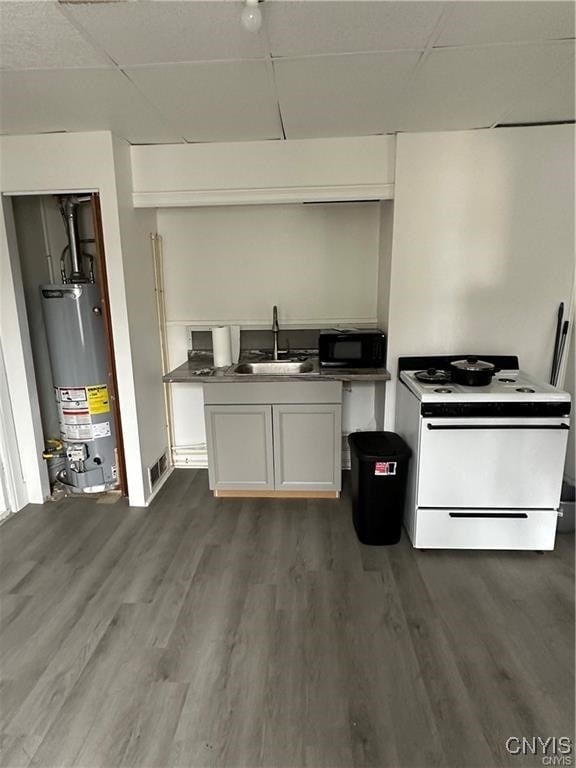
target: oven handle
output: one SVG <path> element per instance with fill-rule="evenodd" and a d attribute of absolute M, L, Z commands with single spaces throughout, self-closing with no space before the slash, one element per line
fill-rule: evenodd
<path fill-rule="evenodd" d="M 518 425 L 508 424 L 504 425 L 494 424 L 488 424 L 484 425 L 480 424 L 435 424 L 427 423 L 427 430 L 501 430 L 505 429 L 524 430 L 569 430 L 569 425 L 565 423 L 557 424 L 528 424 Z"/>
<path fill-rule="evenodd" d="M 529 518 L 527 513 L 517 512 L 506 513 L 500 512 L 496 513 L 462 512 L 450 512 L 449 515 L 452 518 L 520 518 L 525 519 Z"/>

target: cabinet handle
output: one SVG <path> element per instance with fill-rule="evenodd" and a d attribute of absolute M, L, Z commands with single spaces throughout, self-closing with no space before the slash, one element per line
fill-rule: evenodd
<path fill-rule="evenodd" d="M 502 512 L 496 512 L 492 513 L 488 512 L 450 512 L 449 515 L 452 518 L 504 518 L 527 519 L 529 514 L 521 512 L 512 512 L 508 513 Z"/>
<path fill-rule="evenodd" d="M 522 430 L 568 430 L 570 426 L 564 423 L 555 425 L 544 425 L 540 424 L 530 425 L 505 425 L 489 424 L 485 425 L 475 424 L 433 424 L 427 423 L 427 430 L 503 430 L 507 429 Z"/>

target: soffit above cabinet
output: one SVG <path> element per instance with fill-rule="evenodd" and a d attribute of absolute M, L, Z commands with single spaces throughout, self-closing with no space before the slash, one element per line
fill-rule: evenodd
<path fill-rule="evenodd" d="M 228 143 L 166 146 L 132 147 L 133 198 L 135 207 L 167 207 L 376 200 L 392 199 L 394 186 L 395 136 L 304 140 L 277 142 Z"/>

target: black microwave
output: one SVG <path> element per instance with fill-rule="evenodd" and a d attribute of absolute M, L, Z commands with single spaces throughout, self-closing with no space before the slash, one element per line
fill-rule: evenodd
<path fill-rule="evenodd" d="M 321 367 L 349 367 L 353 368 L 380 367 L 385 366 L 386 346 L 386 336 L 380 329 L 368 329 L 362 330 L 358 329 L 344 330 L 331 329 L 320 331 L 319 340 L 319 359 Z"/>

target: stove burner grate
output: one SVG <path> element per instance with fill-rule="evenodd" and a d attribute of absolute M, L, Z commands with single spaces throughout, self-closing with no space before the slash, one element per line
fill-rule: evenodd
<path fill-rule="evenodd" d="M 425 383 L 433 383 L 444 384 L 450 382 L 450 375 L 447 371 L 443 369 L 429 368 L 429 369 L 416 372 L 415 377 L 417 380 Z"/>

